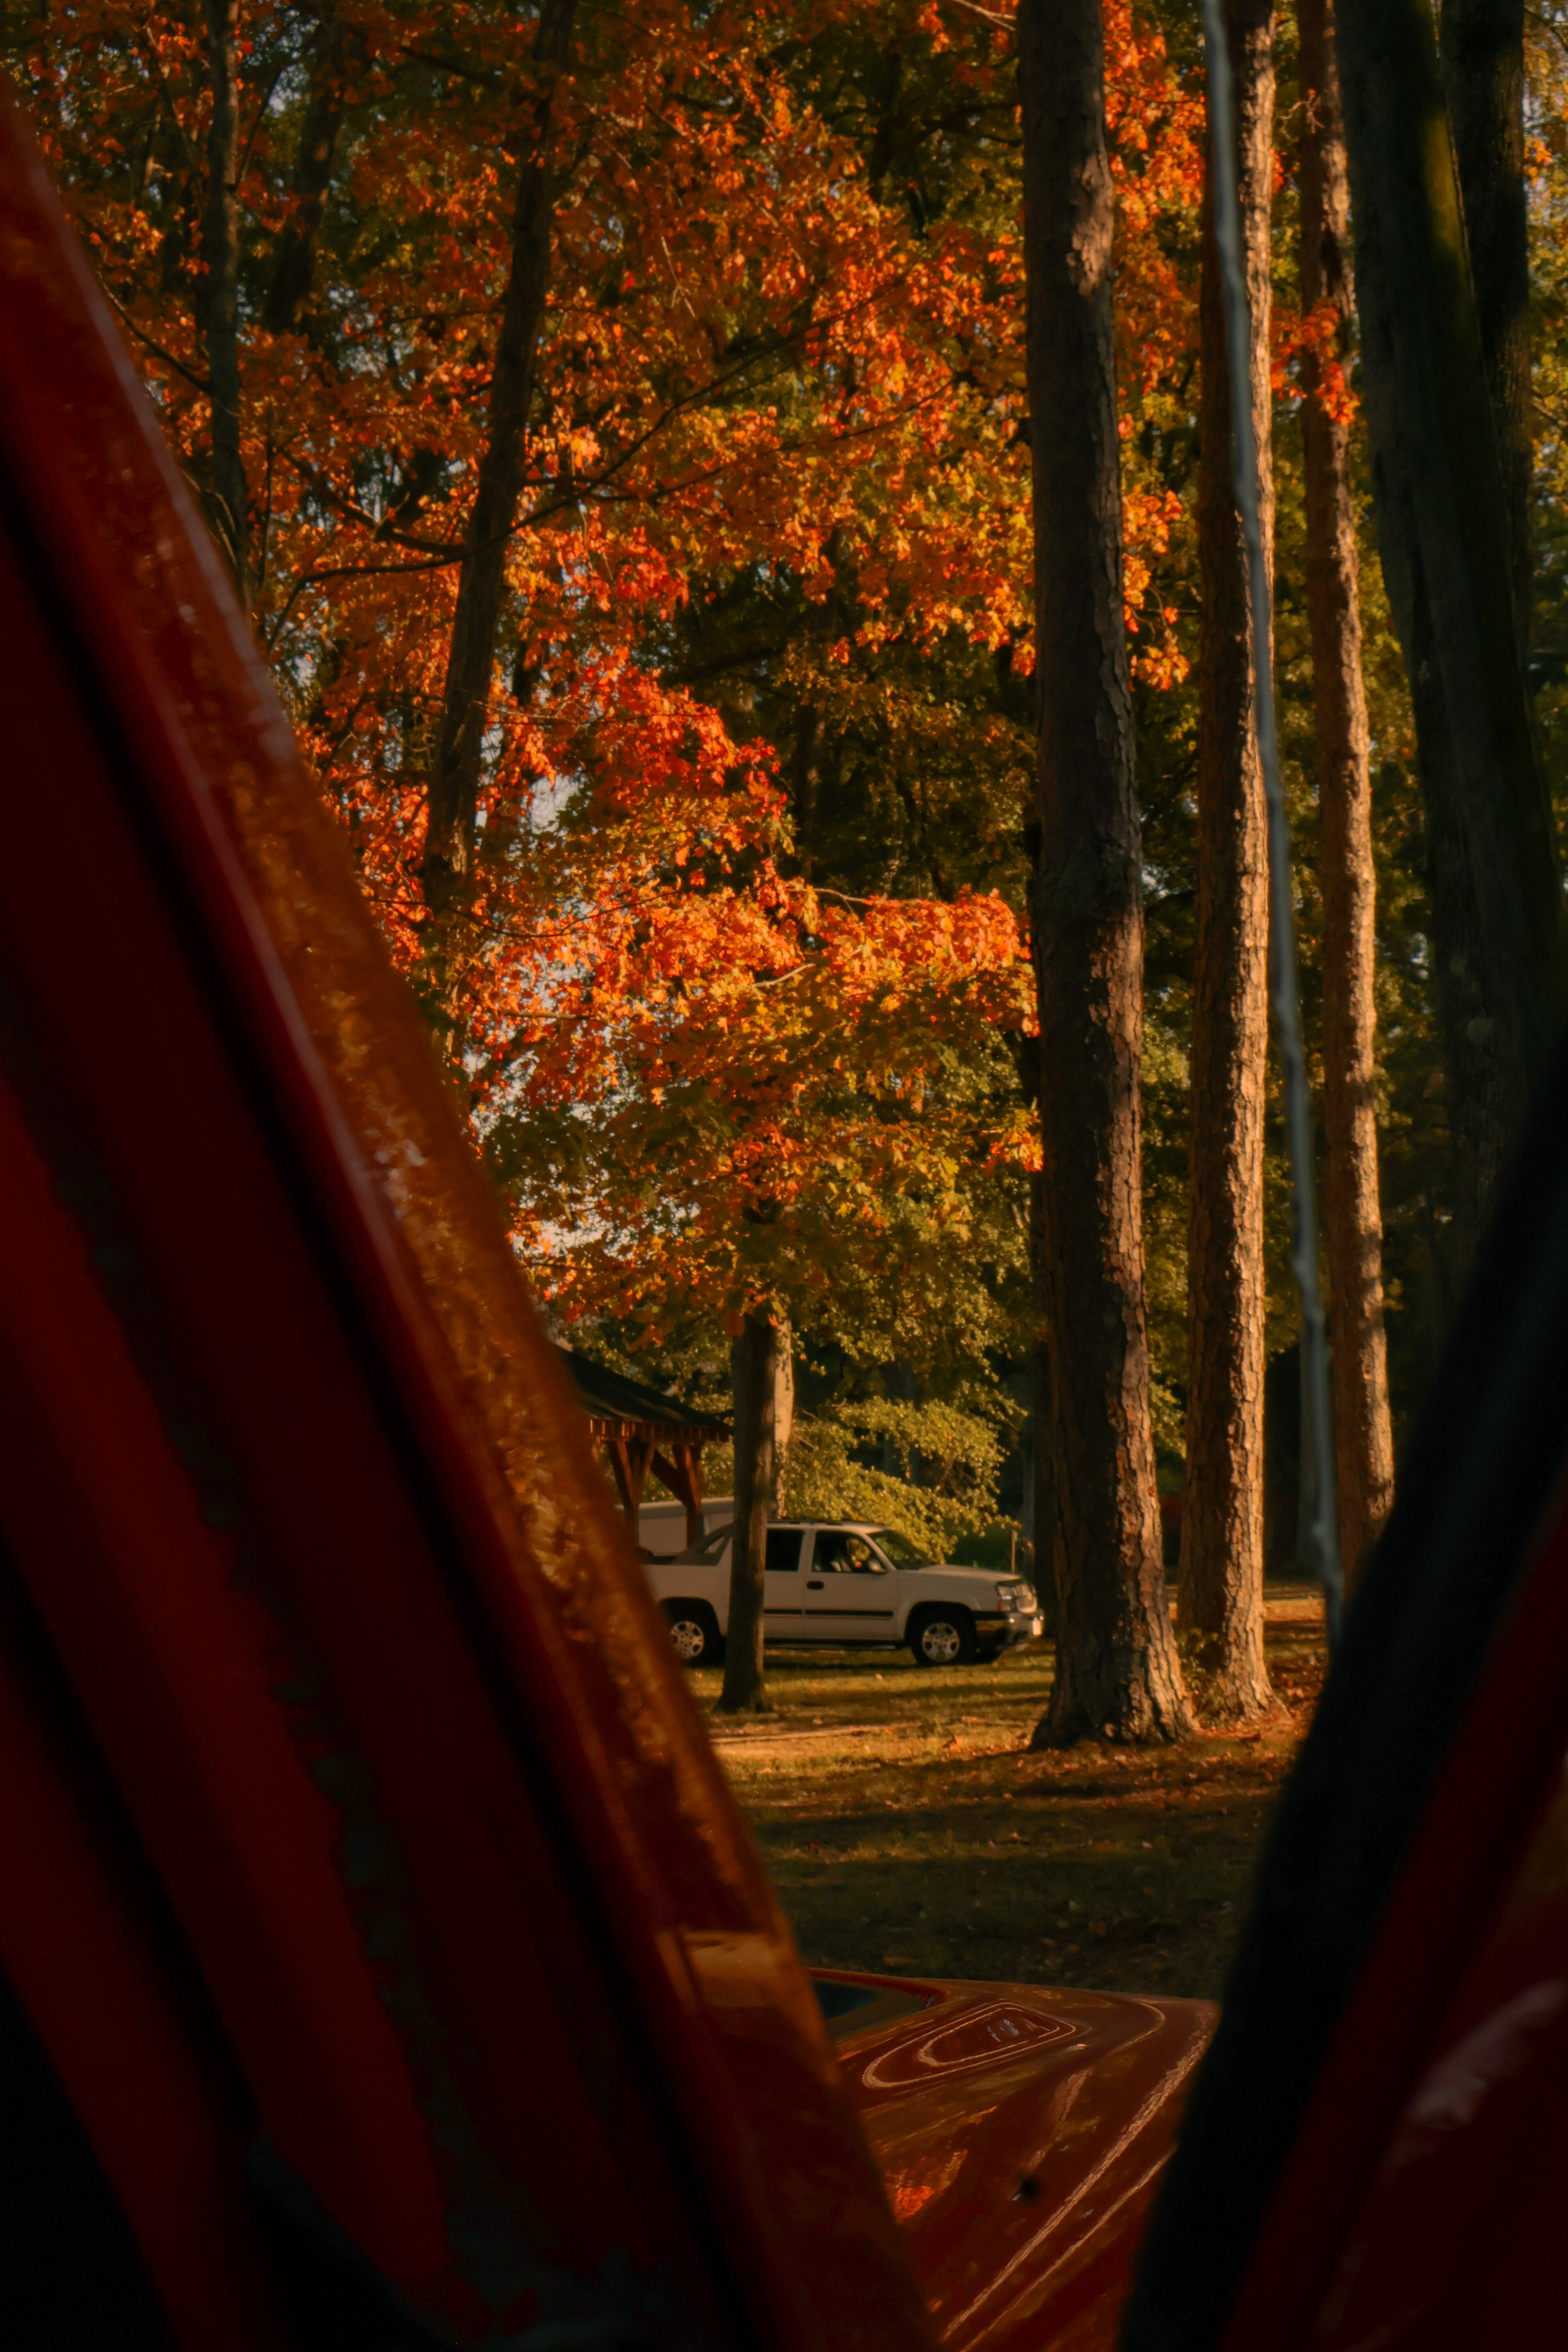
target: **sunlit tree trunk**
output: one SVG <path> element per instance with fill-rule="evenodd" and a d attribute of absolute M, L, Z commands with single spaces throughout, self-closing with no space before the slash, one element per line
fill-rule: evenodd
<path fill-rule="evenodd" d="M 1319 360 L 1310 346 L 1302 363 L 1308 610 L 1311 637 L 1321 825 L 1320 876 L 1324 918 L 1322 968 L 1326 1157 L 1324 1190 L 1340 1549 L 1347 1578 L 1357 1574 L 1392 1503 L 1394 1467 L 1384 1325 L 1374 1048 L 1374 908 L 1369 732 L 1363 688 L 1357 556 L 1350 478 L 1349 421 L 1322 398 Z M 1332 30 L 1333 0 L 1299 0 L 1301 100 L 1300 184 L 1300 295 L 1304 316 L 1328 307 L 1337 358 L 1348 361 L 1352 322 L 1348 180 Z"/>
<path fill-rule="evenodd" d="M 1139 1085 L 1142 937 L 1140 826 L 1134 793 L 1131 709 L 1124 625 L 1112 287 L 1113 194 L 1106 148 L 1100 0 L 1023 0 L 1018 17 L 1039 709 L 1038 864 L 1031 907 L 1038 999 L 1045 1304 L 1056 1376 L 1050 1386 L 1050 1473 L 1057 1659 L 1050 1713 L 1035 1735 L 1041 1745 L 1089 1734 L 1171 1738 L 1192 1727 L 1166 1601 L 1154 1474 L 1142 1254 Z"/>
<path fill-rule="evenodd" d="M 241 450 L 238 324 L 238 0 L 206 0 L 205 11 L 212 105 L 207 147 L 207 183 L 202 241 L 204 274 L 200 301 L 211 401 L 211 477 L 207 504 L 209 519 L 227 557 L 242 604 L 248 605 L 247 537 L 247 489 Z"/>
<path fill-rule="evenodd" d="M 1441 59 L 1471 265 L 1477 314 L 1504 495 L 1515 600 L 1521 638 L 1528 644 L 1532 594 L 1532 398 L 1529 320 L 1530 298 L 1524 131 L 1524 0 L 1442 0 L 1440 22 Z"/>
<path fill-rule="evenodd" d="M 555 190 L 552 147 L 557 87 L 570 54 L 576 0 L 544 0 L 532 57 L 537 92 L 520 129 L 521 153 L 514 209 L 510 268 L 492 373 L 486 439 L 462 556 L 456 611 L 429 792 L 427 828 L 421 878 L 428 913 L 423 989 L 438 1023 L 450 1036 L 451 993 L 460 959 L 463 920 L 471 901 L 483 746 L 505 588 L 506 563 L 521 487 L 527 431 L 548 282 Z"/>
<path fill-rule="evenodd" d="M 792 1393 L 785 1370 L 790 1346 L 788 1322 L 765 1312 L 748 1313 L 733 1345 L 734 1436 L 734 1528 L 731 1540 L 730 1604 L 722 1690 L 718 1705 L 721 1712 L 765 1711 L 769 1708 L 763 1666 L 763 1612 L 766 1537 L 779 1477 L 778 1418 L 782 1396 Z"/>
<path fill-rule="evenodd" d="M 770 1516 L 776 1520 L 786 1517 L 789 1450 L 792 1442 L 795 1402 L 795 1372 L 792 1328 L 788 1316 L 779 1309 L 775 1314 L 776 1338 L 774 1354 L 773 1426 L 773 1472 L 770 1500 Z"/>
<path fill-rule="evenodd" d="M 1191 1059 L 1192 1160 L 1189 1228 L 1186 1461 L 1179 1583 L 1179 1618 L 1184 1644 L 1205 1676 L 1206 1704 L 1220 1718 L 1247 1720 L 1272 1705 L 1262 1643 L 1264 1381 L 1263 1139 L 1268 1039 L 1267 979 L 1268 910 L 1266 807 L 1257 740 L 1246 552 L 1232 487 L 1231 410 L 1211 173 L 1205 192 L 1200 296 L 1200 444 L 1197 524 L 1202 603 L 1200 621 L 1196 939 Z M 1271 0 L 1228 0 L 1226 21 L 1235 96 L 1237 178 L 1252 341 L 1252 406 L 1260 471 L 1265 543 L 1271 559 L 1273 511 L 1269 355 L 1273 70 Z"/>
<path fill-rule="evenodd" d="M 1515 593 L 1518 555 L 1504 485 L 1428 0 L 1339 0 L 1338 41 L 1352 203 L 1361 361 L 1384 572 L 1410 680 L 1426 815 L 1435 989 L 1441 1024 L 1453 1169 L 1454 1255 L 1463 1274 L 1523 1127 L 1533 1076 L 1543 1067 L 1562 1007 L 1562 926 L 1553 828 L 1526 687 Z"/>

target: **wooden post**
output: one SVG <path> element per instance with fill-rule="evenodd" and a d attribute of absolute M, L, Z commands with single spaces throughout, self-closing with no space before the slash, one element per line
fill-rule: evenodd
<path fill-rule="evenodd" d="M 704 1530 L 701 1511 L 701 1486 L 699 1449 L 690 1441 L 670 1444 L 667 1452 L 654 1452 L 652 1468 L 685 1507 L 688 1547 L 700 1543 Z"/>
<path fill-rule="evenodd" d="M 653 1440 L 617 1436 L 605 1439 L 605 1449 L 618 1495 L 634 1544 L 637 1541 L 639 1507 L 654 1451 Z"/>

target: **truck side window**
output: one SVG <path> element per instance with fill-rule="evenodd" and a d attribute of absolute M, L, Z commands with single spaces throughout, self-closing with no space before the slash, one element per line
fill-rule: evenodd
<path fill-rule="evenodd" d="M 764 1567 L 767 1573 L 799 1571 L 804 1538 L 801 1529 L 772 1528 L 767 1532 Z"/>

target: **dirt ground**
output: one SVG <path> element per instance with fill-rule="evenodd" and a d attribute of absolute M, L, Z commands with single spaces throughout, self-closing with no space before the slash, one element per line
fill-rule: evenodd
<path fill-rule="evenodd" d="M 710 1715 L 718 1751 L 756 1833 L 806 1962 L 825 1966 L 1205 1996 L 1220 1993 L 1264 1830 L 1321 1685 L 1325 1662 L 1321 1600 L 1309 1586 L 1268 1587 L 1266 1654 L 1282 1714 L 1261 1732 L 1240 1738 L 1212 1733 L 1169 1749 L 1133 1749 L 1095 1741 L 1064 1752 L 1028 1754 L 1026 1742 L 1046 1707 L 1052 1674 L 1048 1644 L 986 1666 L 921 1671 L 906 1654 L 770 1652 L 768 1674 L 774 1715 L 743 1721 Z M 716 1670 L 692 1676 L 699 1702 L 710 1710 L 721 1679 Z"/>

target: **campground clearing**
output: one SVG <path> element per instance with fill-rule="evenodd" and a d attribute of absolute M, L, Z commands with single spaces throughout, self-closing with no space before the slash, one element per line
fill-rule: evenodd
<path fill-rule="evenodd" d="M 1310 1587 L 1268 1586 L 1266 1652 L 1281 1714 L 1247 1736 L 1214 1733 L 1163 1749 L 1089 1741 L 1066 1751 L 1028 1752 L 1027 1738 L 1047 1706 L 1052 1669 L 1048 1643 L 985 1666 L 921 1671 L 906 1654 L 770 1652 L 771 1716 L 737 1719 L 710 1713 L 721 1678 L 715 1669 L 691 1677 L 727 1772 L 748 1814 L 806 1962 L 882 1973 L 927 1974 L 1213 1997 L 1220 1992 L 1265 1828 L 1321 1685 L 1325 1661 L 1321 1602 Z"/>

